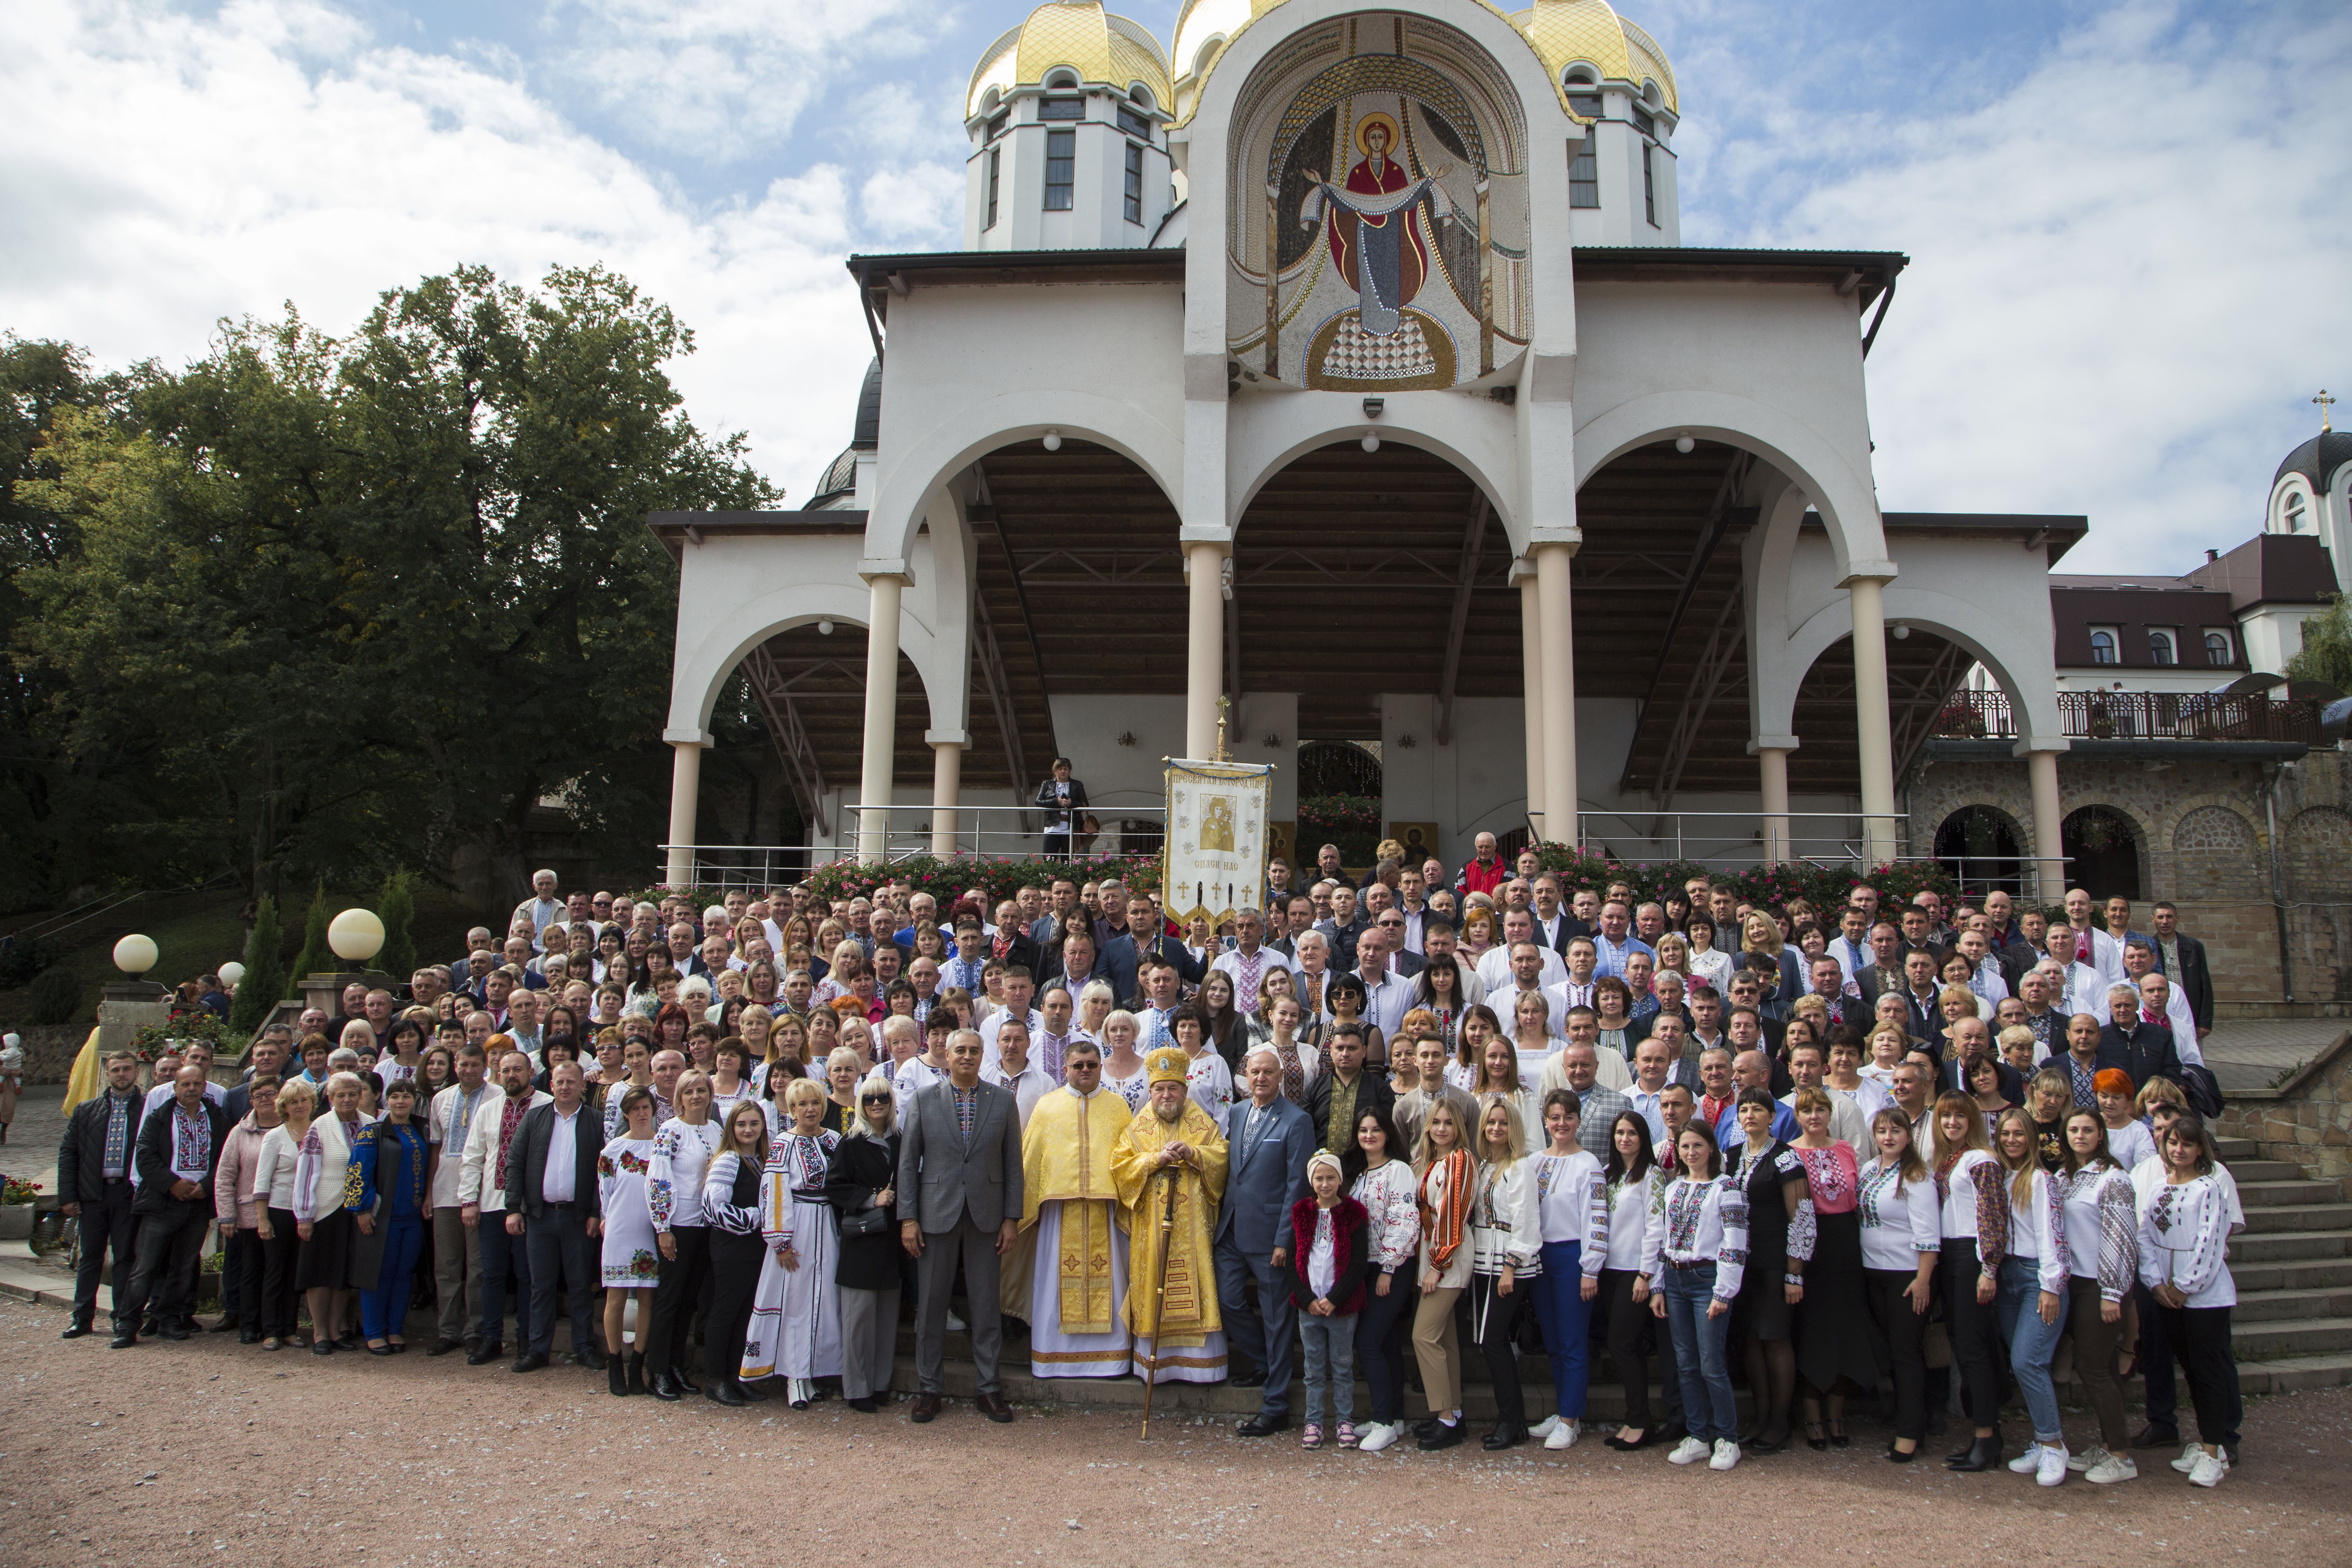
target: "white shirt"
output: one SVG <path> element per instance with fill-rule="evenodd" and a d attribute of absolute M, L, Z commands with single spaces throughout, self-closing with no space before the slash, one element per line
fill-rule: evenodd
<path fill-rule="evenodd" d="M 1936 1183 L 1931 1173 L 1909 1182 L 1900 1181 L 1895 1168 L 1874 1157 L 1861 1167 L 1858 1186 L 1863 1261 L 1867 1268 L 1899 1271 L 1916 1270 L 1921 1253 L 1940 1253 L 1940 1211 Z"/>
<path fill-rule="evenodd" d="M 1874 1144 L 1869 1135 L 1868 1119 L 1855 1102 L 1853 1096 L 1823 1084 L 1823 1089 L 1832 1101 L 1830 1133 L 1832 1140 L 1845 1142 L 1857 1152 L 1874 1148 Z M 1793 1089 L 1790 1095 L 1781 1097 L 1780 1103 L 1790 1108 L 1793 1114 L 1795 1093 Z"/>
<path fill-rule="evenodd" d="M 1377 987 L 1368 986 L 1368 995 L 1362 1016 L 1364 1022 L 1379 1028 L 1384 1041 L 1394 1041 L 1404 1014 L 1409 1010 L 1413 989 L 1412 984 L 1387 970 Z M 1354 971 L 1357 979 L 1363 980 L 1360 971 Z"/>
<path fill-rule="evenodd" d="M 496 1086 L 486 1081 L 475 1089 L 470 1106 L 460 1085 L 453 1084 L 436 1094 L 426 1116 L 428 1142 L 441 1151 L 436 1168 L 430 1194 L 430 1206 L 436 1208 L 459 1206 L 463 1152 L 474 1118 L 486 1105 L 503 1110 L 504 1095 Z"/>
<path fill-rule="evenodd" d="M 893 1081 L 896 1115 L 903 1118 L 916 1093 L 929 1084 L 946 1079 L 948 1075 L 945 1068 L 933 1067 L 919 1057 L 910 1058 L 899 1067 Z"/>
<path fill-rule="evenodd" d="M 569 1116 L 558 1110 L 553 1115 L 547 1157 L 543 1170 L 541 1184 L 542 1200 L 549 1204 L 572 1202 L 578 1190 L 575 1125 L 583 1107 L 577 1107 Z"/>
<path fill-rule="evenodd" d="M 1335 1226 L 1332 1210 L 1318 1205 L 1314 1235 L 1309 1246 L 1306 1274 L 1307 1285 L 1318 1299 L 1328 1298 L 1336 1280 L 1335 1251 Z"/>
<path fill-rule="evenodd" d="M 1507 946 L 1498 944 L 1481 956 L 1476 970 L 1489 994 L 1517 989 L 1517 984 L 1511 969 Z M 1547 947 L 1540 950 L 1543 961 L 1538 979 L 1538 987 L 1548 987 L 1566 981 L 1570 975 L 1565 962 L 1558 952 Z"/>
<path fill-rule="evenodd" d="M 1243 983 L 1244 963 L 1248 962 L 1237 950 L 1220 953 L 1209 965 L 1210 973 L 1224 973 L 1234 984 L 1235 1008 L 1244 1014 L 1255 1014 L 1257 1005 L 1257 990 L 1255 984 L 1245 987 Z M 1279 968 L 1296 974 L 1299 968 L 1295 959 L 1262 943 L 1254 957 L 1256 962 L 1258 982 L 1273 969 Z"/>
<path fill-rule="evenodd" d="M 1641 1089 L 1637 1080 L 1634 1088 L 1625 1091 L 1634 1109 L 1649 1124 L 1654 1148 L 1662 1143 L 1665 1138 L 1666 1129 L 1660 1104 L 1664 1085 L 1655 1094 Z"/>
<path fill-rule="evenodd" d="M 1874 1119 L 1878 1112 L 1895 1106 L 1891 1090 L 1882 1079 L 1868 1076 L 1868 1069 L 1862 1069 L 1863 1075 L 1853 1090 L 1841 1089 L 1832 1084 L 1824 1084 L 1834 1093 L 1844 1095 L 1853 1101 L 1867 1121 Z M 1874 1142 L 1854 1145 L 1858 1152 L 1875 1146 Z"/>
<path fill-rule="evenodd" d="M 1564 1032 L 1564 1019 L 1568 1011 L 1574 1006 L 1595 1007 L 1592 993 L 1599 977 L 1597 971 L 1593 978 L 1580 984 L 1571 977 L 1555 983 L 1542 985 L 1541 989 L 1549 1003 L 1550 1026 L 1555 1032 Z M 1506 984 L 1516 988 L 1516 980 L 1507 975 Z M 1504 1021 L 1507 1028 L 1511 1025 L 1507 1016 Z"/>
<path fill-rule="evenodd" d="M 984 1080 L 1014 1093 L 1020 1123 L 1024 1131 L 1037 1102 L 1055 1087 L 1050 1079 L 1033 1062 L 1017 1073 L 1007 1072 L 1001 1062 L 983 1068 L 982 1077 Z"/>
<path fill-rule="evenodd" d="M 1013 1018 L 1008 1009 L 999 1007 L 985 1022 L 983 1027 L 984 1051 L 982 1065 L 983 1075 L 995 1070 L 1000 1059 L 999 1041 L 1003 1026 Z M 1032 1047 L 1044 1037 L 1044 1022 L 1042 1013 L 1034 1007 L 1028 1011 L 1025 1020 Z"/>

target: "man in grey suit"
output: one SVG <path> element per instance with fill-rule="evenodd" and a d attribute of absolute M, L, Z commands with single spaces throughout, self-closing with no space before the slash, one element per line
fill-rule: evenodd
<path fill-rule="evenodd" d="M 915 1092 L 905 1121 L 897 1184 L 902 1244 L 919 1264 L 918 1367 L 920 1387 L 909 1415 L 918 1424 L 933 1420 L 942 1405 L 945 1327 L 959 1257 L 963 1264 L 979 1389 L 976 1405 L 992 1423 L 1011 1423 L 1014 1415 L 1001 1393 L 998 1366 L 1001 1345 L 1000 1258 L 1013 1247 L 1024 1203 L 1024 1171 L 1020 1118 L 1013 1093 L 980 1079 L 984 1047 L 979 1033 L 960 1029 L 947 1044 L 948 1075 Z"/>
<path fill-rule="evenodd" d="M 1244 1066 L 1252 1099 L 1231 1112 L 1229 1174 L 1213 1247 L 1217 1288 L 1229 1343 L 1255 1370 L 1234 1380 L 1237 1386 L 1263 1386 L 1261 1410 L 1235 1428 L 1244 1436 L 1268 1436 L 1286 1429 L 1296 1320 L 1290 1287 L 1291 1206 L 1307 1190 L 1307 1167 L 1317 1145 L 1311 1119 L 1280 1094 L 1281 1059 L 1270 1046 L 1252 1050 Z M 1257 1306 L 1253 1311 L 1244 1290 L 1249 1280 L 1256 1284 Z"/>

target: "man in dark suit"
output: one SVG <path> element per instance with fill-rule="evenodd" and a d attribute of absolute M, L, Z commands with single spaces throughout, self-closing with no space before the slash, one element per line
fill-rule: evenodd
<path fill-rule="evenodd" d="M 1359 908 L 1357 893 L 1352 886 L 1337 886 L 1331 891 L 1332 918 L 1318 922 L 1316 928 L 1324 934 L 1331 948 L 1331 966 L 1336 973 L 1356 967 L 1355 943 L 1370 923 Z"/>
<path fill-rule="evenodd" d="M 1173 967 L 1183 983 L 1197 985 L 1206 973 L 1207 960 L 1192 956 L 1182 942 L 1165 934 L 1158 911 L 1147 894 L 1131 895 L 1128 907 L 1129 934 L 1107 944 L 1102 961 L 1110 972 L 1110 983 L 1122 1006 L 1139 995 L 1138 969 L 1144 956 L 1152 955 Z"/>
<path fill-rule="evenodd" d="M 985 957 L 993 958 L 1009 966 L 1017 964 L 1027 969 L 1034 975 L 1041 967 L 1042 958 L 1037 942 L 1026 933 L 1027 921 L 1017 900 L 1006 900 L 1000 902 L 995 910 L 995 929 L 983 951 Z"/>
<path fill-rule="evenodd" d="M 1071 928 L 1062 941 L 1045 954 L 1046 971 L 1037 978 L 1040 992 L 1056 984 L 1066 986 L 1074 999 L 1087 982 L 1099 978 L 1117 986 L 1106 958 L 1097 952 L 1091 930 Z"/>
<path fill-rule="evenodd" d="M 2186 998 L 2200 1038 L 2212 1028 L 2214 1015 L 2213 989 L 2206 952 L 2200 941 L 2179 931 L 2178 908 L 2168 900 L 2154 905 L 2152 943 L 2158 969 Z"/>
<path fill-rule="evenodd" d="M 152 1293 L 161 1337 L 176 1341 L 189 1338 L 196 1265 L 215 1213 L 213 1183 L 227 1127 L 221 1110 L 205 1098 L 206 1077 L 202 1066 L 184 1064 L 173 1081 L 172 1099 L 144 1119 L 139 1127 L 135 1157 L 140 1186 L 131 1205 L 140 1221 L 130 1284 L 116 1304 L 113 1349 L 132 1346 Z"/>
<path fill-rule="evenodd" d="M 523 1374 L 549 1365 L 558 1292 L 569 1285 L 572 1361 L 593 1371 L 606 1367 L 591 1300 L 600 1279 L 601 1205 L 598 1200 L 597 1163 L 604 1142 L 602 1119 L 583 1105 L 584 1079 L 576 1062 L 560 1063 L 550 1075 L 551 1102 L 528 1110 L 509 1149 L 505 1172 L 507 1233 L 525 1238 L 531 1282 L 529 1336 L 511 1371 Z"/>
<path fill-rule="evenodd" d="M 1882 921 L 1869 928 L 1867 939 L 1872 963 L 1856 971 L 1854 978 L 1864 1003 L 1874 1009 L 1878 995 L 1891 990 L 1900 990 L 1904 984 L 1901 959 L 1902 943 L 1899 928 L 1891 922 Z"/>
<path fill-rule="evenodd" d="M 1233 1380 L 1237 1386 L 1263 1388 L 1260 1411 L 1234 1428 L 1241 1436 L 1266 1436 L 1286 1429 L 1296 1319 L 1290 1289 L 1291 1205 L 1307 1192 L 1307 1165 L 1315 1152 L 1314 1128 L 1307 1114 L 1280 1095 L 1280 1056 L 1269 1046 L 1254 1048 L 1244 1062 L 1251 1100 L 1234 1108 L 1229 1121 L 1230 1167 L 1213 1247 L 1219 1300 L 1230 1346 L 1255 1370 Z M 1255 1310 L 1246 1299 L 1245 1285 L 1255 1282 L 1257 1301 Z"/>
<path fill-rule="evenodd" d="M 1952 1035 L 1955 1049 L 1954 1058 L 1940 1065 L 1937 1070 L 1937 1091 L 1969 1094 L 1968 1075 L 1976 1059 L 1992 1054 L 1992 1039 L 1988 1024 L 1982 1018 L 1964 1018 L 1953 1026 Z M 2001 1092 L 2012 1104 L 2022 1106 L 2025 1102 L 2025 1079 L 2015 1068 L 1996 1058 Z"/>
<path fill-rule="evenodd" d="M 1386 1075 L 1367 1070 L 1364 1066 L 1365 1042 L 1361 1026 L 1349 1026 L 1333 1034 L 1325 1043 L 1326 1070 L 1318 1075 L 1307 1094 L 1307 1110 L 1312 1123 L 1317 1146 L 1342 1154 L 1354 1145 L 1354 1127 L 1365 1110 L 1377 1110 L 1392 1118 L 1396 1093 Z M 1400 1053 L 1407 1047 L 1401 1044 L 1393 1048 Z M 1335 1130 L 1335 1107 L 1339 1108 Z"/>
<path fill-rule="evenodd" d="M 2124 984 L 2110 988 L 2110 1022 L 2100 1029 L 2096 1060 L 2100 1068 L 2118 1068 L 2129 1074 L 2135 1084 L 2144 1085 L 2151 1076 L 2161 1076 L 2179 1085 L 2183 1079 L 2171 1026 L 2147 1021 L 2140 1009 L 2140 994 L 2135 986 Z"/>
<path fill-rule="evenodd" d="M 1053 760 L 1050 777 L 1040 784 L 1033 806 L 1045 814 L 1043 852 L 1048 858 L 1066 857 L 1069 853 L 1076 816 L 1089 805 L 1084 784 L 1074 778 L 1071 759 L 1058 756 Z"/>
<path fill-rule="evenodd" d="M 901 1242 L 918 1265 L 918 1371 L 920 1386 L 909 1415 L 918 1425 L 934 1420 L 942 1403 L 944 1345 L 950 1299 L 960 1258 L 963 1267 L 978 1389 L 976 1405 L 992 1423 L 1008 1424 L 1015 1417 L 1001 1389 L 1001 1258 L 1013 1247 L 1025 1199 L 1020 1110 L 1013 1092 L 980 1079 L 985 1047 L 979 1033 L 959 1029 L 947 1043 L 948 1076 L 916 1091 L 904 1121 L 897 1183 Z"/>
<path fill-rule="evenodd" d="M 79 1222 L 80 1252 L 71 1320 L 61 1337 L 74 1339 L 93 1331 L 98 1283 L 110 1246 L 114 1256 L 111 1287 L 112 1315 L 119 1317 L 131 1268 L 138 1226 L 131 1178 L 144 1109 L 144 1096 L 137 1088 L 139 1063 L 132 1052 L 119 1049 L 105 1059 L 105 1091 L 76 1108 L 61 1140 L 57 1163 L 62 1214 Z"/>
<path fill-rule="evenodd" d="M 249 1055 L 249 1068 L 245 1080 L 226 1089 L 220 1104 L 228 1125 L 234 1127 L 251 1111 L 251 1080 L 264 1075 L 282 1079 L 288 1074 L 292 1045 L 290 1026 L 282 1023 L 268 1026 L 252 1046 Z"/>

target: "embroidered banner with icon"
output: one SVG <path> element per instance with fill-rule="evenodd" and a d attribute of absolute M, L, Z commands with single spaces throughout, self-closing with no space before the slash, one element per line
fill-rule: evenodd
<path fill-rule="evenodd" d="M 1169 915 L 1181 922 L 1203 913 L 1220 924 L 1241 908 L 1263 908 L 1265 888 L 1272 770 L 1271 765 L 1171 760 L 1167 771 L 1167 829 L 1163 861 L 1162 902 Z"/>

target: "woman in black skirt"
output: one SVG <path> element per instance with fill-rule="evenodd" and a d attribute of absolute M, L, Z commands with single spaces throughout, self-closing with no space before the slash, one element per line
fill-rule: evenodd
<path fill-rule="evenodd" d="M 1788 1447 L 1796 1372 L 1792 1341 L 1794 1308 L 1802 1296 L 1804 1267 L 1811 1256 L 1814 1227 L 1803 1161 L 1770 1131 L 1777 1104 L 1764 1089 L 1752 1087 L 1740 1090 L 1735 1111 L 1745 1139 L 1727 1151 L 1726 1172 L 1746 1190 L 1748 1205 L 1748 1252 L 1741 1287 L 1733 1307 L 1731 1335 L 1742 1342 L 1748 1381 L 1758 1407 L 1757 1426 L 1742 1447 L 1756 1456 L 1782 1453 Z"/>
<path fill-rule="evenodd" d="M 1833 1105 L 1829 1089 L 1811 1085 L 1795 1090 L 1793 1110 L 1801 1131 L 1790 1146 L 1803 1163 L 1816 1232 L 1811 1257 L 1803 1268 L 1802 1298 L 1796 1313 L 1795 1352 L 1803 1401 L 1807 1444 L 1816 1451 L 1849 1446 L 1843 1425 L 1844 1403 L 1850 1394 L 1874 1392 L 1886 1372 L 1886 1352 L 1874 1331 L 1867 1305 L 1858 1206 L 1858 1161 L 1852 1146 L 1829 1135 Z"/>
<path fill-rule="evenodd" d="M 1899 1108 L 1878 1111 L 1871 1125 L 1875 1155 L 1859 1170 L 1859 1217 L 1865 1289 L 1874 1334 L 1885 1344 L 1895 1394 L 1895 1436 L 1886 1451 L 1888 1459 L 1900 1465 L 1914 1460 L 1927 1430 L 1923 1342 L 1940 1258 L 1940 1205 L 1935 1180 L 1919 1156 L 1908 1118 Z"/>
<path fill-rule="evenodd" d="M 709 1163 L 701 1201 L 708 1226 L 712 1298 L 706 1327 L 706 1398 L 723 1405 L 735 1406 L 769 1397 L 765 1391 L 741 1384 L 739 1373 L 758 1280 L 767 1249 L 759 1224 L 760 1184 L 769 1148 L 765 1114 L 758 1101 L 743 1101 L 729 1114 L 717 1151 Z"/>

